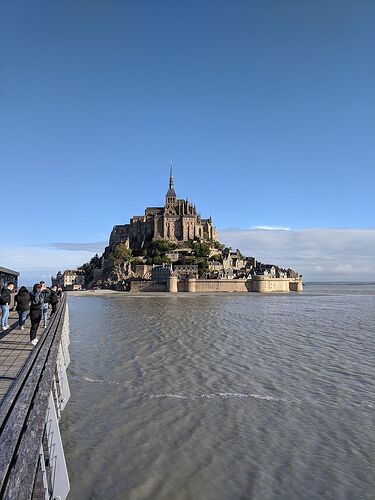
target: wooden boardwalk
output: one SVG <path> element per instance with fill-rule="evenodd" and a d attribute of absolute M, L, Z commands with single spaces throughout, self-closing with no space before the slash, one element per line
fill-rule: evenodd
<path fill-rule="evenodd" d="M 30 342 L 29 332 L 30 332 L 30 322 L 29 318 L 26 322 L 24 330 L 20 330 L 18 326 L 18 313 L 11 310 L 9 320 L 10 328 L 4 332 L 0 330 L 0 404 L 8 391 L 17 377 L 25 362 L 28 358 L 34 347 Z M 38 329 L 38 338 L 44 332 L 44 328 L 40 326 Z"/>
<path fill-rule="evenodd" d="M 24 499 L 40 500 L 48 498 L 59 498 L 65 500 L 69 491 L 69 481 L 59 429 L 59 418 L 70 396 L 70 392 L 66 372 L 70 359 L 68 350 L 69 342 L 69 325 L 68 308 L 64 294 L 47 328 L 39 327 L 37 334 L 40 340 L 35 347 L 29 342 L 30 320 L 26 323 L 24 331 L 18 328 L 18 314 L 12 311 L 9 322 L 10 328 L 4 332 L 0 332 L 0 490 L 0 498 L 5 500 Z"/>

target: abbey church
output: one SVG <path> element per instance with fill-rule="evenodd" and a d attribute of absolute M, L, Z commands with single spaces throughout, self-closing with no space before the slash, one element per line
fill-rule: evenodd
<path fill-rule="evenodd" d="M 119 225 L 114 226 L 110 236 L 109 245 L 111 249 L 120 243 L 125 243 L 127 247 L 133 250 L 138 250 L 142 248 L 146 242 L 161 239 L 171 242 L 180 242 L 195 239 L 201 241 L 212 241 L 217 239 L 217 231 L 213 225 L 211 217 L 207 219 L 203 219 L 197 212 L 196 207 L 187 200 L 177 199 L 174 184 L 172 169 L 171 165 L 169 184 L 169 188 L 166 194 L 164 207 L 147 207 L 143 216 L 133 216 L 129 224 Z"/>

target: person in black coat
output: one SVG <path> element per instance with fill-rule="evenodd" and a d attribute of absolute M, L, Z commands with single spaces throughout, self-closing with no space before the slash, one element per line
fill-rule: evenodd
<path fill-rule="evenodd" d="M 59 300 L 59 298 L 57 292 L 57 287 L 52 285 L 50 299 L 50 303 L 52 308 L 50 317 L 51 317 L 55 314 Z"/>
<path fill-rule="evenodd" d="M 22 286 L 19 290 L 15 297 L 16 307 L 16 311 L 18 312 L 19 320 L 19 326 L 21 330 L 24 330 L 24 325 L 26 321 L 30 307 L 30 295 L 26 287 Z"/>
<path fill-rule="evenodd" d="M 11 300 L 11 294 L 14 288 L 14 283 L 12 282 L 8 282 L 7 286 L 5 287 L 1 290 L 0 299 L 0 306 L 2 314 L 1 322 L 2 330 L 4 331 L 8 329 L 9 327 L 8 321 L 9 319 L 9 312 Z"/>
<path fill-rule="evenodd" d="M 40 284 L 42 287 L 41 292 L 42 290 L 43 299 L 42 318 L 44 321 L 44 328 L 47 328 L 48 322 L 48 312 L 50 301 L 51 293 L 50 289 L 46 286 L 44 281 L 41 281 Z"/>
<path fill-rule="evenodd" d="M 30 339 L 31 343 L 35 346 L 37 344 L 38 340 L 36 336 L 39 325 L 42 318 L 43 306 L 44 302 L 43 301 L 43 296 L 42 292 L 43 288 L 44 288 L 42 284 L 35 284 L 32 292 L 30 295 L 31 302 L 30 303 L 30 316 L 31 322 Z"/>

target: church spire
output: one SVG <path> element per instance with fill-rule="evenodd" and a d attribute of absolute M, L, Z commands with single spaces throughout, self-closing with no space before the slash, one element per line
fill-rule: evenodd
<path fill-rule="evenodd" d="M 177 203 L 177 199 L 174 187 L 173 173 L 172 166 L 172 162 L 171 160 L 170 166 L 170 170 L 169 187 L 168 191 L 166 195 L 166 207 L 175 207 L 176 203 Z"/>
<path fill-rule="evenodd" d="M 173 165 L 171 160 L 170 165 L 170 172 L 169 185 L 169 189 L 174 189 L 173 171 Z"/>

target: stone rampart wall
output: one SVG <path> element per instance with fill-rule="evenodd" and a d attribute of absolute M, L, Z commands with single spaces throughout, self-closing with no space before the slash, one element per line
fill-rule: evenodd
<path fill-rule="evenodd" d="M 141 292 L 166 292 L 167 290 L 167 285 L 164 283 L 159 283 L 155 281 L 132 281 L 130 291 L 134 293 Z"/>
<path fill-rule="evenodd" d="M 178 292 L 188 292 L 188 284 L 187 280 L 182 280 L 177 282 L 177 288 Z"/>
<path fill-rule="evenodd" d="M 286 293 L 290 291 L 302 291 L 302 279 L 282 278 L 274 278 L 270 276 L 254 276 L 251 282 L 251 291 L 261 293 Z"/>
<path fill-rule="evenodd" d="M 166 284 L 153 281 L 135 281 L 131 282 L 131 292 L 165 292 L 163 291 L 176 292 L 205 293 L 226 292 L 230 293 L 235 292 L 277 293 L 288 293 L 291 291 L 302 291 L 303 288 L 302 279 L 280 278 L 275 278 L 268 276 L 255 276 L 252 280 L 228 279 L 199 279 L 191 278 L 179 281 L 176 276 L 171 276 Z"/>
<path fill-rule="evenodd" d="M 249 292 L 249 282 L 246 280 L 215 279 L 204 279 L 202 280 L 195 280 L 195 292 L 199 293 L 208 292 Z M 193 280 L 189 280 L 190 282 Z"/>
<path fill-rule="evenodd" d="M 302 278 L 297 278 L 290 281 L 290 291 L 298 292 L 303 291 L 303 283 Z"/>

